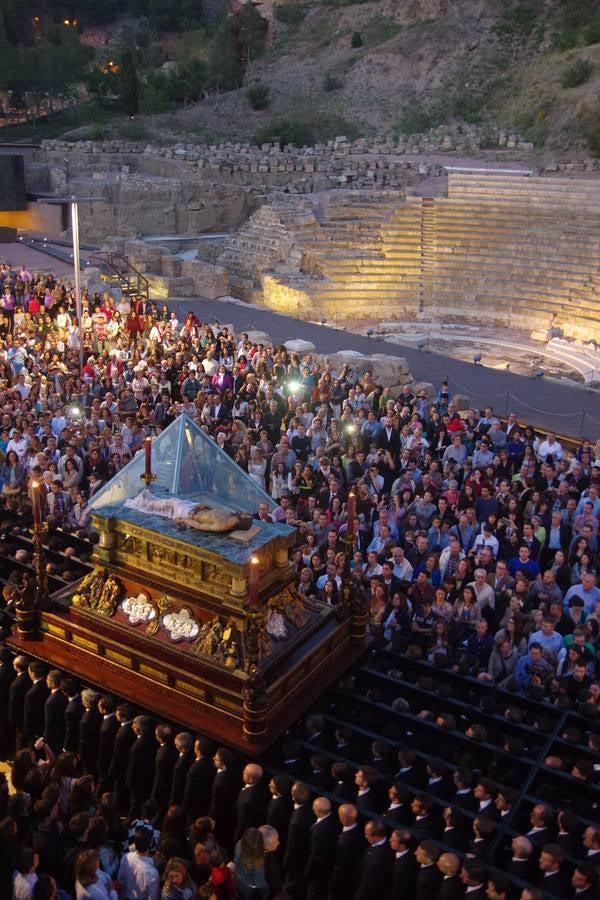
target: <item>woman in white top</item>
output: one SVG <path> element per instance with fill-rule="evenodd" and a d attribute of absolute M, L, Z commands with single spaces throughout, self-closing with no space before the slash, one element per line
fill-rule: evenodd
<path fill-rule="evenodd" d="M 250 460 L 248 464 L 248 474 L 255 483 L 264 490 L 265 488 L 265 476 L 267 464 L 263 456 L 262 451 L 257 448 L 253 448 L 251 452 Z"/>
<path fill-rule="evenodd" d="M 117 892 L 112 887 L 112 882 L 109 876 L 100 869 L 100 865 L 98 852 L 92 849 L 82 851 L 77 858 L 76 873 L 76 900 L 118 900 Z"/>

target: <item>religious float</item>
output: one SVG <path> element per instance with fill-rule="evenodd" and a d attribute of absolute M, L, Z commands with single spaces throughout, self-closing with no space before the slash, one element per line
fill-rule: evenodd
<path fill-rule="evenodd" d="M 276 508 L 272 499 L 191 419 L 183 414 L 141 452 L 91 499 L 92 523 L 99 534 L 90 575 L 49 596 L 43 561 L 43 524 L 34 498 L 34 535 L 37 581 L 22 584 L 17 611 L 17 628 L 10 642 L 14 648 L 79 676 L 85 681 L 126 698 L 157 716 L 239 748 L 261 752 L 307 708 L 324 688 L 344 671 L 364 649 L 366 613 L 347 572 L 337 609 L 308 600 L 298 593 L 288 551 L 298 539 L 296 529 L 284 523 L 269 524 L 255 517 L 260 503 Z"/>

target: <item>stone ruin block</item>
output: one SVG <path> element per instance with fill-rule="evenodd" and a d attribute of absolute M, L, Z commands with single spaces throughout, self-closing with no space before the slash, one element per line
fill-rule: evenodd
<path fill-rule="evenodd" d="M 206 299 L 215 299 L 229 294 L 229 274 L 227 268 L 200 260 L 194 260 L 182 261 L 181 270 L 182 275 L 191 278 L 193 282 L 195 294 Z"/>
<path fill-rule="evenodd" d="M 160 258 L 160 274 L 169 277 L 179 277 L 182 273 L 182 260 L 176 256 L 168 255 L 162 255 Z"/>

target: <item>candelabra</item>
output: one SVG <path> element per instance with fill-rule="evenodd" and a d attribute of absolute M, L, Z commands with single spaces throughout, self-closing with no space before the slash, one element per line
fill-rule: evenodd
<path fill-rule="evenodd" d="M 152 473 L 152 461 L 151 454 L 152 438 L 149 436 L 144 439 L 145 467 L 144 473 L 140 476 L 141 480 L 145 482 L 147 489 L 155 481 L 157 476 Z"/>

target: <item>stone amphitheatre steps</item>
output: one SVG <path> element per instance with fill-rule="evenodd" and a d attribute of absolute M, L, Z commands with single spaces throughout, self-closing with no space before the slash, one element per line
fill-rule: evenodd
<path fill-rule="evenodd" d="M 561 326 L 570 337 L 600 338 L 600 181 L 450 173 L 448 198 L 405 198 L 397 192 L 304 199 L 282 196 L 259 210 L 225 248 L 219 261 L 231 269 L 233 287 L 244 297 L 261 289 L 265 304 L 279 309 L 287 287 L 293 291 L 295 308 L 315 318 L 434 318 L 478 321 L 530 330 Z"/>
<path fill-rule="evenodd" d="M 330 281 L 313 290 L 314 301 L 330 312 L 337 309 L 349 316 L 432 315 L 439 318 L 477 318 L 484 321 L 527 329 L 560 325 L 569 333 L 586 338 L 600 333 L 599 311 L 600 283 L 600 187 L 596 183 L 545 179 L 461 176 L 451 174 L 448 199 L 408 198 L 405 205 L 396 209 L 381 226 L 380 254 L 375 258 L 347 251 L 343 254 L 321 247 L 321 269 Z"/>

